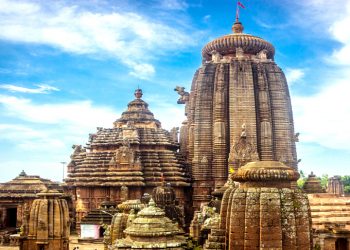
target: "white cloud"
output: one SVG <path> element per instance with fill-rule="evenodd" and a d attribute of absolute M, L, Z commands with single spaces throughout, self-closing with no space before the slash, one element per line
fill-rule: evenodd
<path fill-rule="evenodd" d="M 49 85 L 41 84 L 35 85 L 39 88 L 27 88 L 10 84 L 2 84 L 1 86 L 0 84 L 0 88 L 5 89 L 11 92 L 17 92 L 33 94 L 47 94 L 52 91 L 59 91 L 59 89 L 55 87 Z"/>
<path fill-rule="evenodd" d="M 55 47 L 67 52 L 83 54 L 111 56 L 131 68 L 132 75 L 143 79 L 152 77 L 155 72 L 151 62 L 155 57 L 194 45 L 196 33 L 188 30 L 184 31 L 179 27 L 174 28 L 164 23 L 130 12 L 94 12 L 81 9 L 76 6 L 61 6 L 57 3 L 50 2 L 50 6 L 45 6 L 43 2 L 26 2 L 18 3 L 7 0 L 0 0 L 0 24 L 1 28 L 0 39 L 21 42 L 43 44 Z M 170 8 L 183 8 L 186 3 L 179 1 L 168 1 L 163 3 Z"/>
<path fill-rule="evenodd" d="M 305 73 L 304 69 L 292 68 L 287 68 L 285 72 L 286 72 L 286 76 L 289 86 L 290 86 L 302 79 L 304 77 Z"/>
<path fill-rule="evenodd" d="M 91 124 L 95 124 L 92 126 L 104 126 L 112 123 L 117 114 L 114 110 L 104 107 L 94 107 L 90 101 L 83 101 L 67 103 L 51 104 L 38 104 L 34 103 L 29 99 L 13 97 L 15 96 L 0 95 L 0 102 L 4 107 L 4 113 L 11 116 L 19 117 L 23 120 L 30 122 L 48 124 L 66 124 L 75 125 L 81 128 L 91 127 Z"/>
<path fill-rule="evenodd" d="M 311 96 L 292 96 L 293 107 L 296 130 L 301 133 L 301 141 L 316 143 L 328 148 L 350 150 L 350 105 L 348 93 L 350 92 L 350 87 L 348 79 L 333 79 L 333 84 L 326 86 L 316 94 Z"/>
<path fill-rule="evenodd" d="M 66 148 L 73 144 L 83 144 L 87 142 L 88 134 L 96 131 L 96 127 L 111 127 L 114 120 L 119 116 L 119 112 L 106 107 L 95 107 L 90 101 L 86 101 L 52 104 L 37 104 L 29 99 L 21 98 L 10 96 L 0 95 L 0 105 L 2 117 L 11 117 L 17 121 L 13 123 L 0 124 L 0 138 L 4 140 L 11 141 L 18 147 L 23 150 L 42 151 L 49 153 Z"/>
<path fill-rule="evenodd" d="M 299 14 L 307 15 L 307 21 L 303 18 L 298 18 L 308 27 L 314 26 L 317 29 L 322 29 L 324 33 L 318 33 L 323 36 L 327 35 L 327 39 L 332 39 L 339 42 L 340 47 L 333 51 L 329 49 L 327 57 L 322 63 L 326 63 L 329 70 L 324 70 L 318 73 L 318 85 L 323 87 L 311 96 L 293 96 L 292 99 L 296 130 L 301 132 L 301 140 L 307 143 L 318 144 L 325 148 L 330 149 L 350 151 L 350 104 L 348 94 L 350 91 L 350 58 L 350 18 L 350 0 L 342 1 L 342 3 L 333 4 L 326 0 L 311 0 L 298 3 L 304 6 Z M 311 67 L 307 73 L 315 74 Z"/>
<path fill-rule="evenodd" d="M 143 79 L 149 79 L 153 74 L 154 76 L 155 71 L 154 67 L 151 65 L 146 63 L 136 64 L 132 62 L 128 63 L 132 69 L 132 70 L 129 74 L 138 78 Z"/>
<path fill-rule="evenodd" d="M 160 8 L 171 10 L 186 10 L 188 7 L 188 3 L 187 5 L 186 1 L 176 0 L 159 0 Z"/>
<path fill-rule="evenodd" d="M 332 55 L 332 62 L 340 64 L 349 65 L 350 65 L 350 16 L 350 1 L 348 4 L 347 12 L 347 16 L 337 21 L 330 27 L 330 31 L 334 39 L 338 41 L 342 44 L 341 48 L 334 51 Z"/>

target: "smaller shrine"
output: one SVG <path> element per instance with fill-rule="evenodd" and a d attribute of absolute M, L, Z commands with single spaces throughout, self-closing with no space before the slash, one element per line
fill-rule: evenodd
<path fill-rule="evenodd" d="M 181 228 L 185 227 L 185 217 L 184 208 L 178 205 L 178 201 L 176 199 L 176 194 L 174 188 L 172 188 L 170 183 L 165 183 L 163 180 L 163 184 L 153 189 L 153 193 L 152 196 L 157 206 L 158 207 L 164 210 L 167 217 L 173 221 L 177 222 Z M 187 218 L 188 220 L 191 218 Z"/>
<path fill-rule="evenodd" d="M 121 249 L 184 249 L 186 242 L 186 238 L 180 234 L 181 232 L 177 224 L 172 222 L 165 214 L 164 210 L 156 206 L 155 201 L 151 199 L 147 207 L 141 210 L 125 230 L 124 229 L 125 238 L 119 239 L 109 248 L 114 250 Z"/>
<path fill-rule="evenodd" d="M 10 235 L 16 233 L 23 223 L 25 218 L 25 214 L 28 213 L 30 208 L 38 193 L 45 189 L 51 189 L 62 190 L 58 183 L 41 177 L 36 175 L 28 175 L 23 171 L 15 178 L 8 182 L 0 184 L 0 244 L 10 244 Z M 69 195 L 64 195 L 64 199 L 70 200 Z"/>
<path fill-rule="evenodd" d="M 26 213 L 26 217 L 22 226 L 20 237 L 20 250 L 52 250 L 56 249 L 65 250 L 69 250 L 70 223 L 69 220 L 69 209 L 66 200 L 61 199 L 62 193 L 53 189 L 43 191 L 38 194 L 31 207 L 29 213 Z"/>
<path fill-rule="evenodd" d="M 326 191 L 322 188 L 320 179 L 312 172 L 311 172 L 304 184 L 303 187 L 303 191 L 307 193 L 323 193 Z"/>
<path fill-rule="evenodd" d="M 230 250 L 239 249 L 303 249 L 307 250 L 311 249 L 312 235 L 309 203 L 306 194 L 302 193 L 298 188 L 293 188 L 295 182 L 299 177 L 298 171 L 280 162 L 274 161 L 258 161 L 248 163 L 231 174 L 230 179 L 239 183 L 239 187 L 231 186 L 225 191 L 222 200 L 219 223 L 213 225 L 207 241 L 205 244 L 205 249 L 226 249 Z"/>

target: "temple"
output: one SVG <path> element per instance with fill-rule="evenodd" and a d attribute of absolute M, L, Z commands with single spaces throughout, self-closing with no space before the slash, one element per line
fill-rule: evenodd
<path fill-rule="evenodd" d="M 86 147 L 74 146 L 74 151 L 71 157 L 72 159 L 68 166 L 68 177 L 65 182 L 66 188 L 75 199 L 76 223 L 78 229 L 82 219 L 92 210 L 98 208 L 103 201 L 108 200 L 120 203 L 127 200 L 140 199 L 145 192 L 151 194 L 154 188 L 161 185 L 164 181 L 173 187 L 179 202 L 182 207 L 189 203 L 190 198 L 187 194 L 190 186 L 190 177 L 182 159 L 177 152 L 179 144 L 168 131 L 161 128 L 161 124 L 148 109 L 148 104 L 141 99 L 143 94 L 141 89 L 137 89 L 134 94 L 136 98 L 129 103 L 127 109 L 120 118 L 115 121 L 113 128 L 98 128 L 97 133 L 90 135 L 90 140 Z"/>
<path fill-rule="evenodd" d="M 217 38 L 205 45 L 202 51 L 202 64 L 194 75 L 190 92 L 186 92 L 184 87 L 178 86 L 174 89 L 180 96 L 177 103 L 184 104 L 186 118 L 180 129 L 174 128 L 169 132 L 162 128 L 144 100 L 142 90 L 138 88 L 134 93 L 135 99 L 128 103 L 127 109 L 113 124 L 113 128 L 97 128 L 97 132 L 89 135 L 87 146 L 75 145 L 68 168 L 68 176 L 61 186 L 36 176 L 28 176 L 23 172 L 17 178 L 0 186 L 0 222 L 7 227 L 23 226 L 18 237 L 22 249 L 69 249 L 69 228 L 78 231 L 80 240 L 103 241 L 104 249 L 171 249 L 264 250 L 280 249 L 291 250 L 335 250 L 350 249 L 350 199 L 345 196 L 340 176 L 330 177 L 327 189 L 323 189 L 319 179 L 312 172 L 308 177 L 303 188 L 299 189 L 296 182 L 299 178 L 296 145 L 299 133 L 295 133 L 291 103 L 286 77 L 274 60 L 275 50 L 273 45 L 259 37 L 243 33 L 244 28 L 238 17 L 232 27 L 233 33 Z"/>
<path fill-rule="evenodd" d="M 211 192 L 223 186 L 227 180 L 229 169 L 235 170 L 251 161 L 280 161 L 297 170 L 297 158 L 295 144 L 297 138 L 294 131 L 291 102 L 285 75 L 274 61 L 275 49 L 270 43 L 258 37 L 243 33 L 243 26 L 237 19 L 232 28 L 234 33 L 217 38 L 205 45 L 202 51 L 203 64 L 196 72 L 193 79 L 191 90 L 184 102 L 177 103 L 185 103 L 187 119 L 181 129 L 180 138 L 186 138 L 184 142 L 180 142 L 187 161 L 191 166 L 193 182 L 193 203 L 195 208 L 199 208 L 201 202 L 209 202 Z"/>

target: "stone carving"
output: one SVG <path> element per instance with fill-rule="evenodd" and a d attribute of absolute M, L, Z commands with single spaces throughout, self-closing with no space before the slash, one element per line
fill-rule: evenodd
<path fill-rule="evenodd" d="M 220 63 L 222 59 L 222 57 L 220 53 L 219 53 L 215 50 L 214 49 L 211 53 L 212 57 L 212 61 L 215 63 Z"/>
<path fill-rule="evenodd" d="M 243 48 L 239 47 L 237 48 L 236 49 L 236 57 L 239 59 L 244 57 L 244 52 Z"/>
<path fill-rule="evenodd" d="M 262 60 L 266 60 L 267 59 L 267 55 L 268 51 L 265 49 L 264 49 L 260 51 L 257 55 L 258 58 Z"/>
<path fill-rule="evenodd" d="M 175 90 L 180 96 L 177 102 L 179 104 L 186 104 L 189 100 L 189 93 L 185 91 L 185 87 L 177 86 L 174 88 L 174 92 Z"/>
<path fill-rule="evenodd" d="M 129 140 L 125 139 L 123 141 L 123 145 L 117 149 L 116 153 L 115 154 L 115 161 L 120 164 L 130 164 L 134 163 L 135 159 L 134 150 L 130 148 L 130 144 Z"/>
<path fill-rule="evenodd" d="M 242 129 L 240 137 L 238 141 L 232 145 L 229 156 L 229 162 L 232 163 L 236 163 L 234 168 L 238 168 L 244 165 L 248 162 L 253 161 L 258 161 L 259 159 L 257 152 L 254 147 L 247 139 L 246 125 L 244 122 L 242 125 Z"/>
<path fill-rule="evenodd" d="M 294 142 L 299 142 L 299 137 L 300 133 L 298 132 L 299 133 L 295 133 L 294 138 Z"/>

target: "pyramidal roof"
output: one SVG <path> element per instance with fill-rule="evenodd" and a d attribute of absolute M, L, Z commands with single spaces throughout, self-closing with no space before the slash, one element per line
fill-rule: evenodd
<path fill-rule="evenodd" d="M 177 151 L 179 144 L 175 141 L 167 130 L 161 128 L 161 123 L 155 119 L 153 114 L 148 108 L 148 104 L 141 99 L 142 95 L 142 89 L 137 89 L 134 94 L 136 98 L 128 104 L 127 110 L 122 113 L 121 117 L 115 121 L 113 128 L 98 128 L 97 132 L 89 135 L 91 136 L 86 148 L 79 146 L 75 146 L 75 151 L 71 157 L 72 161 L 68 164 L 68 177 L 65 182 L 69 185 L 82 186 L 155 186 L 161 185 L 163 178 L 173 186 L 190 186 L 188 174 L 183 164 L 183 160 L 178 156 Z"/>
<path fill-rule="evenodd" d="M 148 108 L 148 104 L 144 101 L 141 99 L 143 94 L 141 89 L 137 88 L 139 89 L 136 89 L 134 94 L 136 98 L 133 101 L 129 102 L 127 110 L 123 112 L 121 118 L 117 119 L 114 123 L 115 128 L 120 128 L 124 126 L 133 126 L 138 127 L 159 128 L 161 127 L 161 123 L 157 120 L 155 119 L 153 114 Z"/>

